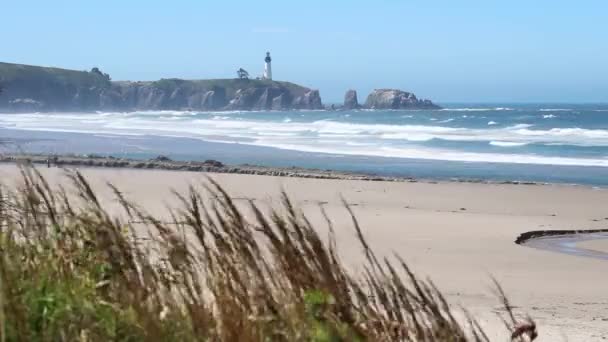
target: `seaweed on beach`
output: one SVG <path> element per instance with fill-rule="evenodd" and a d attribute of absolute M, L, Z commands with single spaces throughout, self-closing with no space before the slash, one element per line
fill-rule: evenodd
<path fill-rule="evenodd" d="M 128 200 L 118 188 L 109 184 L 123 213 L 110 214 L 82 174 L 76 171 L 65 171 L 71 185 L 66 188 L 49 184 L 35 168 L 24 167 L 22 171 L 22 181 L 17 189 L 2 187 L 0 192 L 0 341 L 370 341 L 490 341 L 474 318 L 465 311 L 458 317 L 432 281 L 419 279 L 401 258 L 379 259 L 366 240 L 353 212 L 346 206 L 352 218 L 353 231 L 357 236 L 366 260 L 361 276 L 348 271 L 338 253 L 331 220 L 326 216 L 329 235 L 326 239 L 294 205 L 285 193 L 282 198 L 283 206 L 266 213 L 251 200 L 245 208 L 236 205 L 222 186 L 209 178 L 200 188 L 192 186 L 188 193 L 175 193 L 182 206 L 171 210 L 171 221 L 165 221 Z M 508 316 L 505 322 L 514 340 L 536 336 L 536 328 L 532 320 L 522 323 L 517 321 L 504 294 L 502 298 Z"/>

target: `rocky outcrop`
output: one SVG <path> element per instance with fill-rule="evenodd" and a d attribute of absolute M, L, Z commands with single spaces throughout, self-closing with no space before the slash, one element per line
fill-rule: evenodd
<path fill-rule="evenodd" d="M 83 111 L 104 110 L 121 111 L 144 110 L 198 110 L 202 111 L 219 110 L 279 110 L 302 109 L 322 109 L 323 105 L 318 91 L 287 82 L 263 80 L 233 79 L 199 80 L 164 79 L 153 82 L 113 82 L 108 75 L 98 70 L 89 72 L 4 63 L 0 63 L 0 81 L 3 91 L 0 95 L 0 111 Z"/>
<path fill-rule="evenodd" d="M 439 109 L 440 107 L 436 105 L 429 100 L 419 99 L 412 93 L 407 92 L 396 89 L 374 89 L 369 95 L 366 100 L 365 107 L 371 109 Z"/>
<path fill-rule="evenodd" d="M 356 109 L 360 108 L 360 106 L 358 102 L 358 99 L 356 90 L 349 90 L 345 93 L 344 102 L 343 108 L 348 110 L 351 109 Z"/>

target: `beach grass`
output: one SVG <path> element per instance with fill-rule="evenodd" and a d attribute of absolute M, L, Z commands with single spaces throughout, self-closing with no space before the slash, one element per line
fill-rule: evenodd
<path fill-rule="evenodd" d="M 326 227 L 314 227 L 283 193 L 282 207 L 266 212 L 251 201 L 246 208 L 236 205 L 220 185 L 210 179 L 198 188 L 193 185 L 187 193 L 175 193 L 182 206 L 171 210 L 171 221 L 162 220 L 131 202 L 116 188 L 109 184 L 123 213 L 109 213 L 85 178 L 78 171 L 65 171 L 70 186 L 50 185 L 34 167 L 21 167 L 22 180 L 17 188 L 2 187 L 0 197 L 0 341 L 392 341 L 490 341 L 480 326 L 465 310 L 454 311 L 432 281 L 419 279 L 401 258 L 379 259 L 368 244 L 352 211 L 352 226 L 366 258 L 361 274 L 348 270 L 339 256 L 330 217 Z M 506 298 L 499 290 L 505 310 L 505 324 L 513 340 L 533 339 L 537 334 L 533 320 L 518 322 Z"/>

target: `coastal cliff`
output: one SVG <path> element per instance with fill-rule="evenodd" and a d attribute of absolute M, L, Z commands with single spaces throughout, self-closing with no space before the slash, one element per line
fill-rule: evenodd
<path fill-rule="evenodd" d="M 396 89 L 374 89 L 368 96 L 365 104 L 365 108 L 372 109 L 440 109 L 440 107 L 429 100 L 423 99 L 419 99 L 412 93 Z"/>
<path fill-rule="evenodd" d="M 0 95 L 0 111 L 93 111 L 97 110 L 118 111 L 147 110 L 199 110 L 204 111 L 219 110 L 279 110 L 302 109 L 322 109 L 323 105 L 318 91 L 287 82 L 264 80 L 234 79 L 196 80 L 166 79 L 150 82 L 111 81 L 110 77 L 94 67 L 91 71 L 82 71 L 4 63 L 0 63 L 0 87 L 4 88 Z"/>

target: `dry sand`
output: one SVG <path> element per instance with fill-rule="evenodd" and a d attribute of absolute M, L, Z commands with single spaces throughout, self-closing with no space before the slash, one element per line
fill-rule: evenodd
<path fill-rule="evenodd" d="M 529 313 L 539 324 L 540 341 L 599 341 L 608 336 L 608 263 L 604 260 L 560 254 L 517 245 L 512 242 L 521 233 L 532 230 L 555 229 L 598 229 L 608 227 L 608 191 L 584 187 L 549 185 L 506 185 L 459 183 L 413 183 L 302 179 L 228 174 L 212 174 L 236 199 L 255 199 L 260 205 L 277 204 L 282 187 L 310 217 L 314 224 L 323 222 L 318 207 L 322 203 L 335 224 L 339 249 L 345 260 L 354 267 L 362 260 L 362 254 L 341 201 L 342 195 L 352 207 L 372 247 L 381 255 L 400 254 L 418 274 L 428 276 L 442 289 L 452 304 L 464 306 L 477 316 L 497 341 L 508 341 L 494 316 L 499 304 L 492 291 L 491 274 L 501 283 L 519 312 Z M 103 188 L 106 182 L 114 183 L 130 198 L 157 215 L 167 215 L 166 204 L 177 205 L 169 190 L 185 191 L 189 184 L 200 184 L 205 178 L 201 173 L 150 170 L 108 169 L 81 169 L 96 188 Z M 12 165 L 0 165 L 0 176 L 5 184 L 18 179 L 18 169 Z M 41 169 L 52 183 L 64 180 L 61 169 Z M 608 240 L 583 242 L 603 251 L 608 251 Z M 110 193 L 106 188 L 100 195 L 111 207 Z"/>

